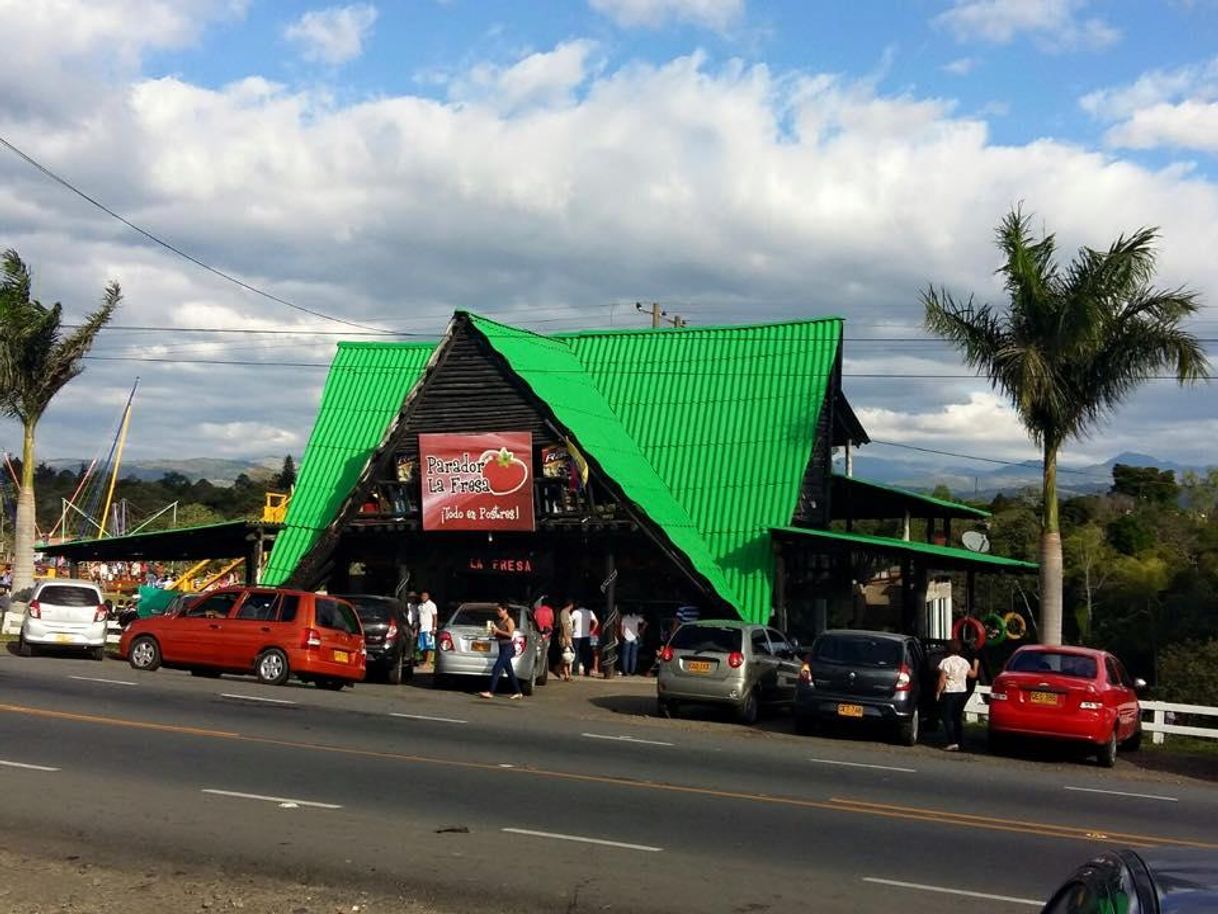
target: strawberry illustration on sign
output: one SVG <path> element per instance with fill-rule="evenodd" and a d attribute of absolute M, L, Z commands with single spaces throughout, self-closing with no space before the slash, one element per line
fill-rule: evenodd
<path fill-rule="evenodd" d="M 504 446 L 497 451 L 489 450 L 483 453 L 480 459 L 482 476 L 486 479 L 492 492 L 497 495 L 511 494 L 519 489 L 527 482 L 529 467 Z"/>

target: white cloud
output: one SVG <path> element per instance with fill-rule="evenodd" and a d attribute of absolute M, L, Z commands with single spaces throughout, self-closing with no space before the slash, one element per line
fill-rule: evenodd
<path fill-rule="evenodd" d="M 337 6 L 307 12 L 285 29 L 284 37 L 301 46 L 303 57 L 307 60 L 333 65 L 345 63 L 360 56 L 378 15 L 376 7 L 366 2 L 343 6 Z"/>
<path fill-rule="evenodd" d="M 468 72 L 448 84 L 450 98 L 464 102 L 477 101 L 507 112 L 538 105 L 560 105 L 573 99 L 572 93 L 585 81 L 588 74 L 589 58 L 596 50 L 596 43 L 585 40 L 576 40 L 556 46 L 552 51 L 532 53 L 506 68 L 487 63 L 477 65 Z"/>
<path fill-rule="evenodd" d="M 302 442 L 299 433 L 266 423 L 237 421 L 223 423 L 199 422 L 195 430 L 200 437 L 213 445 L 212 452 L 224 455 L 245 455 L 251 453 L 251 445 L 254 453 L 265 454 L 289 451 L 299 448 Z"/>
<path fill-rule="evenodd" d="M 963 76 L 967 75 L 975 70 L 979 63 L 976 57 L 963 57 L 952 61 L 942 67 L 942 70 L 952 75 Z"/>
<path fill-rule="evenodd" d="M 684 22 L 721 31 L 737 23 L 744 14 L 744 0 L 589 0 L 591 7 L 623 26 L 657 28 L 671 22 Z"/>
<path fill-rule="evenodd" d="M 1098 90 L 1081 97 L 1079 106 L 1098 119 L 1115 123 L 1106 134 L 1106 140 L 1111 146 L 1146 149 L 1163 146 L 1212 152 L 1218 152 L 1218 57 L 1205 63 L 1168 70 L 1156 70 L 1144 74 L 1128 86 Z"/>
<path fill-rule="evenodd" d="M 863 407 L 858 410 L 859 419 L 873 438 L 900 443 L 923 442 L 931 446 L 948 444 L 963 445 L 989 456 L 1022 460 L 1035 456 L 1036 452 L 1018 419 L 1008 404 L 993 392 L 972 392 L 964 402 L 951 402 L 924 412 L 908 412 L 879 407 Z"/>
<path fill-rule="evenodd" d="M 935 18 L 935 23 L 947 28 L 962 42 L 977 40 L 997 44 L 1008 44 L 1025 33 L 1047 50 L 1065 50 L 1077 48 L 1097 49 L 1112 45 L 1120 39 L 1120 32 L 1098 17 L 1085 17 L 1085 10 L 1092 4 L 1091 0 L 956 0 L 953 7 Z"/>

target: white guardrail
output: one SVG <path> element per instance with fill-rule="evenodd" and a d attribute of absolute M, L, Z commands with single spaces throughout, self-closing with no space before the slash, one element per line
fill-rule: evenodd
<path fill-rule="evenodd" d="M 1211 739 L 1218 739 L 1218 707 L 1183 704 L 1155 701 L 1141 701 L 1143 731 L 1151 735 L 1152 742 L 1161 745 L 1169 734 Z M 990 693 L 990 687 L 978 685 L 965 708 L 966 720 L 975 723 L 988 716 L 988 705 L 983 697 Z M 1178 715 L 1193 715 L 1215 719 L 1213 727 L 1202 727 L 1181 725 L 1174 722 Z"/>

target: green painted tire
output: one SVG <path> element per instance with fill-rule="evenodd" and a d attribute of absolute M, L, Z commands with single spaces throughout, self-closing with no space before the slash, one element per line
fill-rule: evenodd
<path fill-rule="evenodd" d="M 995 612 L 981 617 L 980 621 L 986 632 L 985 644 L 997 645 L 1006 640 L 1008 634 L 1003 616 Z"/>

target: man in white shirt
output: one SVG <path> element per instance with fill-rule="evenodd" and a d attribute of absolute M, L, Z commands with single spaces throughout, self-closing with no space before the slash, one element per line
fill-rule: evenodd
<path fill-rule="evenodd" d="M 620 668 L 620 675 L 637 675 L 638 653 L 642 635 L 646 628 L 646 623 L 642 616 L 633 610 L 621 616 L 620 625 L 620 645 L 621 649 Z"/>
<path fill-rule="evenodd" d="M 438 610 L 436 604 L 431 600 L 429 592 L 423 590 L 420 595 L 420 602 L 416 608 L 418 623 L 418 648 L 422 656 L 422 665 L 427 665 L 431 660 L 431 655 L 435 648 L 435 641 Z"/>
<path fill-rule="evenodd" d="M 970 663 L 962 654 L 962 644 L 957 638 L 949 642 L 948 655 L 939 664 L 939 679 L 935 697 L 942 702 L 942 712 L 948 743 L 944 748 L 948 751 L 959 751 L 963 741 L 963 712 L 968 696 L 968 679 L 977 677 L 977 662 Z"/>
<path fill-rule="evenodd" d="M 597 617 L 590 609 L 582 604 L 571 613 L 573 633 L 573 641 L 576 658 L 572 666 L 572 675 L 579 675 L 579 667 L 583 664 L 583 672 L 585 676 L 590 676 L 593 668 L 593 660 L 591 644 L 591 636 L 593 628 L 599 624 Z"/>

